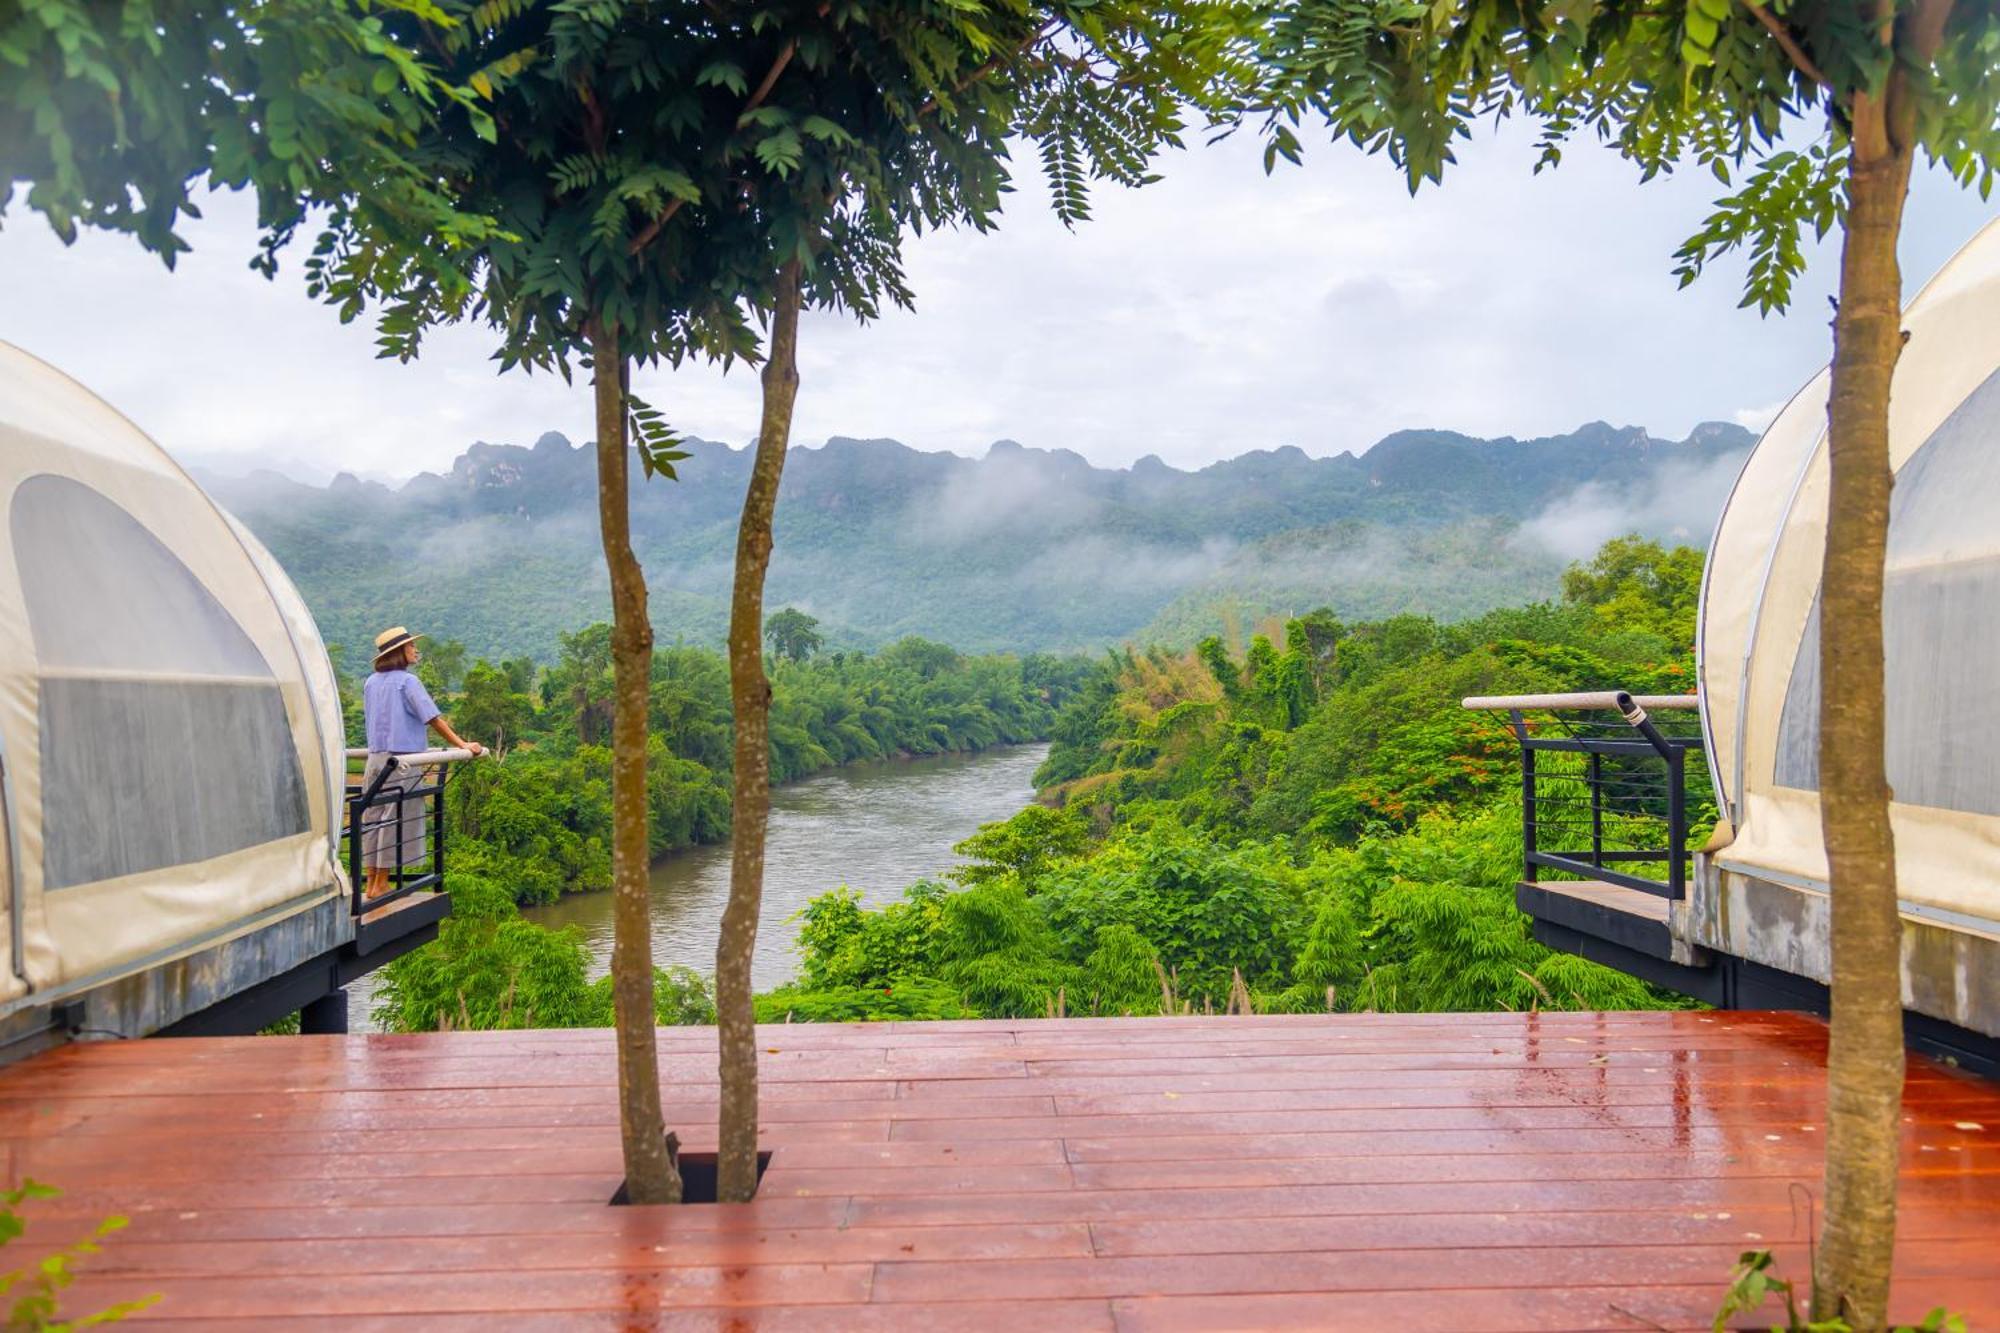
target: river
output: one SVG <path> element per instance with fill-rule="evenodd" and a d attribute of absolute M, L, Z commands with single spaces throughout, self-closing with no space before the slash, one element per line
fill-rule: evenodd
<path fill-rule="evenodd" d="M 943 873 L 957 861 L 951 848 L 985 823 L 1009 817 L 1033 798 L 1032 774 L 1048 753 L 1045 744 L 996 748 L 981 753 L 852 765 L 774 789 L 767 841 L 763 909 L 752 975 L 758 991 L 774 988 L 792 977 L 796 968 L 792 915 L 814 896 L 845 883 L 871 902 L 890 901 L 914 880 Z M 730 848 L 726 843 L 679 851 L 656 864 L 650 874 L 653 957 L 660 966 L 681 965 L 712 974 L 718 926 L 728 891 Z M 578 926 L 593 953 L 596 975 L 607 969 L 613 935 L 611 893 L 574 894 L 550 905 L 525 909 L 523 915 L 548 927 Z M 369 977 L 350 987 L 350 1020 L 357 1032 L 367 1025 Z"/>

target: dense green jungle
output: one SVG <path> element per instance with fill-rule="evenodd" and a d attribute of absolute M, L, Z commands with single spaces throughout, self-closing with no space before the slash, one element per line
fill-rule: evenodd
<path fill-rule="evenodd" d="M 1463 695 L 1617 687 L 1663 694 L 1689 691 L 1701 553 L 1628 536 L 1561 573 L 1559 597 L 1448 622 L 1413 613 L 1347 623 L 1329 609 L 1259 626 L 1239 643 L 1210 635 L 1191 649 L 1125 648 L 1098 656 L 977 656 L 914 637 L 873 653 L 827 649 L 814 619 L 789 607 L 770 617 L 773 779 L 782 781 L 859 759 L 1050 739 L 1037 802 L 964 841 L 960 868 L 874 907 L 834 881 L 794 920 L 765 928 L 796 931 L 803 965 L 793 982 L 757 998 L 760 1021 L 807 1021 L 1226 1012 L 1650 1008 L 1686 1003 L 1625 975 L 1536 944 L 1511 898 L 1522 855 L 1516 749 L 1494 719 L 1459 708 Z M 466 662 L 462 645 L 436 644 L 421 668 L 463 732 L 498 742 L 505 759 L 469 765 L 448 787 L 453 912 L 436 941 L 386 968 L 374 1017 L 389 1029 L 609 1025 L 612 999 L 579 935 L 526 921 L 518 905 L 606 887 L 609 815 L 607 631 L 600 624 L 563 637 L 555 664 Z M 710 650 L 677 645 L 656 652 L 652 681 L 651 841 L 656 854 L 727 836 L 730 716 L 724 661 Z M 707 979 L 677 967 L 659 970 L 658 1015 L 663 1024 L 713 1021 Z"/>
<path fill-rule="evenodd" d="M 1073 452 L 998 442 L 979 460 L 910 448 L 893 440 L 836 440 L 791 451 L 780 490 L 767 604 L 796 606 L 818 618 L 830 647 L 877 649 L 915 632 L 971 652 L 1091 651 L 1124 641 L 1178 648 L 1319 605 L 1352 622 L 1412 611 L 1453 620 L 1558 594 L 1563 566 L 1626 530 L 1664 541 L 1703 543 L 1753 437 L 1738 425 L 1706 423 L 1679 441 L 1594 422 L 1562 436 L 1483 440 L 1436 429 L 1397 432 L 1362 453 L 1313 458 L 1296 447 L 1254 451 L 1189 472 L 1148 457 L 1125 469 L 1095 467 Z M 346 476 L 312 487 L 272 474 L 202 479 L 270 548 L 301 588 L 326 637 L 361 662 L 383 606 L 490 659 L 555 656 L 561 635 L 609 614 L 592 453 L 550 433 L 531 446 L 474 444 L 443 474 L 425 473 L 395 488 Z M 661 479 L 633 488 L 633 542 L 648 574 L 654 620 L 664 637 L 710 646 L 722 643 L 749 450 L 690 439 L 675 482 Z"/>

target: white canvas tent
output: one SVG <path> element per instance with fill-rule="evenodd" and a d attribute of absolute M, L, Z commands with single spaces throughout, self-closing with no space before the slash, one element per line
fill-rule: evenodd
<path fill-rule="evenodd" d="M 336 855 L 344 773 L 340 713 L 333 673 L 310 613 L 273 559 L 138 428 L 74 381 L 16 348 L 0 343 L 0 722 L 5 837 L 0 839 L 0 879 L 8 904 L 0 919 L 0 1017 L 204 950 L 344 895 L 347 886 Z"/>
<path fill-rule="evenodd" d="M 2000 223 L 1994 223 L 1956 256 L 1909 306 L 1904 323 L 1911 336 L 1897 370 L 1891 407 L 1891 452 L 1895 468 L 1885 601 L 1888 757 L 1903 895 L 1916 909 L 2000 919 L 2000 480 Z M 1778 417 L 1752 455 L 1722 517 L 1712 551 L 1700 620 L 1700 683 L 1718 793 L 1735 827 L 1735 840 L 1719 860 L 1823 885 L 1826 873 L 1817 799 L 1818 591 L 1827 499 L 1826 376 L 1822 372 Z"/>
<path fill-rule="evenodd" d="M 1909 338 L 1896 372 L 1891 404 L 1892 504 L 1884 607 L 1887 759 L 1905 921 L 1959 935 L 1940 952 L 1916 934 L 1906 946 L 1914 1006 L 1986 1031 L 2000 1013 L 2000 980 L 1989 976 L 1995 956 L 1974 948 L 1969 935 L 2000 937 L 2000 221 L 1976 236 L 1918 295 L 1904 314 Z M 1700 616 L 1699 678 L 1705 733 L 1728 843 L 1711 851 L 1718 898 L 1700 912 L 1703 942 L 1737 951 L 1756 935 L 1747 922 L 1759 905 L 1741 899 L 1741 879 L 1786 887 L 1820 905 L 1791 919 L 1805 937 L 1762 942 L 1772 964 L 1823 978 L 1826 867 L 1817 788 L 1818 596 L 1828 490 L 1826 373 L 1800 390 L 1755 448 L 1724 511 L 1710 554 Z"/>

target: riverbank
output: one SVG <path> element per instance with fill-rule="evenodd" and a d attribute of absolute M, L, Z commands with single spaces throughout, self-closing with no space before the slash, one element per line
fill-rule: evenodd
<path fill-rule="evenodd" d="M 793 976 L 795 925 L 788 919 L 814 896 L 845 884 L 873 903 L 895 898 L 913 881 L 943 874 L 958 861 L 952 848 L 986 823 L 1010 817 L 1035 797 L 1031 777 L 1048 752 L 1046 742 L 957 754 L 850 764 L 774 789 L 766 852 L 764 907 L 752 974 L 758 991 L 781 985 Z M 727 893 L 731 851 L 727 840 L 671 854 L 654 865 L 651 880 L 654 957 L 659 966 L 685 965 L 705 974 L 712 971 L 717 928 Z M 539 925 L 582 928 L 600 971 L 607 966 L 611 940 L 611 895 L 575 895 L 522 912 Z"/>

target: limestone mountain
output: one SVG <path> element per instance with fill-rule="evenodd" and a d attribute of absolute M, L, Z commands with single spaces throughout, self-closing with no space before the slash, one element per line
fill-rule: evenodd
<path fill-rule="evenodd" d="M 1076 453 L 997 441 L 982 459 L 915 450 L 893 440 L 835 439 L 792 453 L 781 493 L 768 605 L 795 605 L 820 618 L 833 646 L 870 646 L 915 633 L 971 649 L 1092 648 L 1138 636 L 1180 640 L 1324 603 L 1350 616 L 1408 610 L 1455 616 L 1554 591 L 1561 565 L 1623 530 L 1700 543 L 1753 436 L 1739 427 L 1711 422 L 1679 442 L 1594 422 L 1564 436 L 1484 440 L 1444 431 L 1399 431 L 1363 453 L 1314 458 L 1294 447 L 1254 451 L 1189 472 L 1149 456 L 1127 469 L 1097 468 Z M 358 662 L 372 626 L 405 621 L 466 642 L 476 655 L 553 654 L 558 634 L 607 615 L 608 599 L 597 541 L 593 452 L 551 432 L 529 446 L 475 443 L 444 474 L 424 473 L 396 488 L 343 475 L 321 488 L 269 473 L 203 480 L 270 546 L 299 584 L 328 634 Z M 661 640 L 718 641 L 724 629 L 735 520 L 748 473 L 749 451 L 695 439 L 678 481 L 635 485 L 631 514 Z"/>

